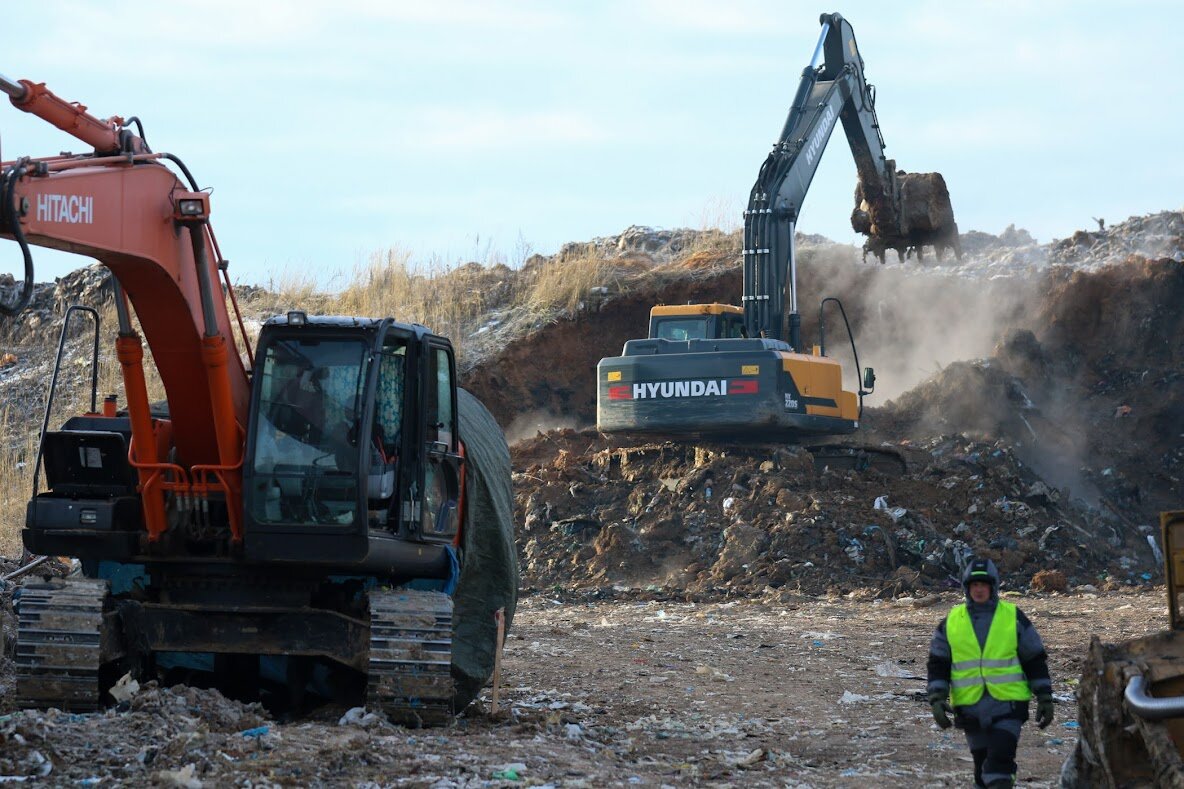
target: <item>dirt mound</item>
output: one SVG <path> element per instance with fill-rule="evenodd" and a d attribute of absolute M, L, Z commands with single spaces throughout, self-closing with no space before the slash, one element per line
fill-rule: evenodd
<path fill-rule="evenodd" d="M 611 441 L 595 432 L 559 431 L 520 443 L 514 450 L 524 584 L 540 588 L 650 587 L 695 598 L 757 594 L 782 587 L 813 594 L 871 587 L 886 595 L 950 586 L 970 554 L 992 557 L 1013 584 L 1024 583 L 1040 570 L 1057 569 L 1075 585 L 1106 579 L 1135 582 L 1152 566 L 1113 549 L 1120 538 L 1097 512 L 1062 498 L 1001 443 L 992 445 L 957 437 L 932 440 L 903 476 L 830 467 L 805 448 L 774 445 L 697 444 Z"/>
<path fill-rule="evenodd" d="M 1184 500 L 1179 471 L 1184 433 L 1184 354 L 1175 341 L 1184 331 L 1178 305 L 1184 296 L 1184 266 L 1176 260 L 1132 258 L 1090 271 L 1057 266 L 1030 279 L 978 281 L 867 267 L 819 251 L 802 279 L 803 302 L 840 291 L 861 336 L 884 379 L 905 379 L 930 349 L 962 355 L 882 407 L 865 410 L 863 439 L 928 449 L 933 459 L 899 477 L 876 471 L 817 470 L 817 458 L 801 448 L 700 443 L 645 443 L 571 431 L 543 435 L 514 448 L 524 582 L 539 587 L 650 587 L 691 596 L 746 595 L 786 585 L 814 593 L 870 586 L 888 594 L 951 583 L 967 554 L 991 555 L 1014 583 L 1048 570 L 1036 584 L 1044 588 L 1061 573 L 1068 585 L 1148 583 L 1160 577 L 1154 533 L 1155 514 Z M 476 387 L 506 422 L 534 408 L 583 424 L 594 420 L 594 364 L 643 331 L 649 306 L 660 301 L 711 300 L 739 291 L 738 274 L 723 272 L 663 290 L 613 299 L 582 321 L 555 325 L 508 347 L 495 362 L 476 368 Z"/>
<path fill-rule="evenodd" d="M 1173 260 L 1132 259 L 1091 272 L 1053 269 L 1044 282 L 1043 295 L 1028 321 L 1032 329 L 1013 329 L 1002 338 L 990 359 L 954 364 L 876 412 L 875 426 L 890 437 L 899 438 L 936 431 L 959 430 L 987 440 L 1005 439 L 1052 484 L 1073 488 L 1073 493 L 1117 512 L 1123 520 L 1154 524 L 1157 511 L 1174 508 L 1184 496 L 1179 471 L 1184 455 L 1179 446 L 1184 432 L 1184 353 L 1176 340 L 1184 330 L 1184 317 L 1177 307 L 1184 295 L 1184 264 Z"/>

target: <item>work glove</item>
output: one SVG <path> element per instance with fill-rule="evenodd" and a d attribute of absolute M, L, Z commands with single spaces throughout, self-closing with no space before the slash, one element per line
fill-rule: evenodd
<path fill-rule="evenodd" d="M 1038 728 L 1043 729 L 1050 725 L 1053 721 L 1054 717 L 1054 703 L 1052 695 L 1048 693 L 1044 693 L 1037 696 L 1037 704 L 1036 721 Z"/>
<path fill-rule="evenodd" d="M 948 716 L 954 712 L 947 700 L 946 693 L 939 691 L 934 691 L 929 693 L 928 697 L 935 723 L 943 730 L 952 727 L 952 722 Z"/>

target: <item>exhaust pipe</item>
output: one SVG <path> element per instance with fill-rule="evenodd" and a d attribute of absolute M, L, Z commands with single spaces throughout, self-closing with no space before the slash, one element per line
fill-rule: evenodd
<path fill-rule="evenodd" d="M 1124 697 L 1128 706 L 1132 712 L 1147 720 L 1155 721 L 1159 720 L 1184 717 L 1184 697 L 1178 697 L 1158 698 L 1150 696 L 1147 692 L 1147 684 L 1143 676 L 1135 676 L 1130 679 L 1125 690 Z"/>

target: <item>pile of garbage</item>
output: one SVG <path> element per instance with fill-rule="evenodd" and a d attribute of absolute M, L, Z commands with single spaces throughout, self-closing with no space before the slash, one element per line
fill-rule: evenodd
<path fill-rule="evenodd" d="M 960 436 L 937 437 L 920 445 L 886 443 L 876 448 L 879 459 L 861 471 L 833 465 L 826 453 L 795 446 L 657 442 L 620 442 L 591 431 L 552 431 L 520 444 L 514 449 L 523 583 L 536 589 L 647 590 L 695 600 L 757 595 L 783 588 L 806 594 L 842 594 L 869 589 L 884 597 L 953 587 L 969 555 L 990 556 L 1015 585 L 1025 586 L 1042 570 L 1063 572 L 1069 585 L 1101 588 L 1152 583 L 1158 570 L 1145 535 L 1051 487 L 1021 461 L 1006 442 L 985 443 Z"/>
<path fill-rule="evenodd" d="M 8 346 L 53 338 L 60 332 L 60 318 L 68 307 L 75 304 L 82 304 L 98 308 L 110 302 L 113 295 L 113 282 L 110 272 L 105 266 L 95 264 L 74 271 L 50 283 L 35 283 L 28 307 L 17 316 L 0 320 L 0 340 Z M 0 274 L 0 299 L 11 304 L 23 286 L 10 274 Z"/>
<path fill-rule="evenodd" d="M 1056 241 L 1049 247 L 1048 258 L 1051 263 L 1071 265 L 1076 268 L 1093 269 L 1111 262 L 1123 260 L 1133 255 L 1154 259 L 1161 258 L 1184 259 L 1184 211 L 1166 211 L 1144 216 L 1132 217 L 1117 225 L 1108 228 L 1100 218 L 1097 230 L 1079 230 L 1067 239 Z"/>

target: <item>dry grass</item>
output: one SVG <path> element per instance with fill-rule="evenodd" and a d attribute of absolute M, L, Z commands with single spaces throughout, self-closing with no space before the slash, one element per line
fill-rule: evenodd
<path fill-rule="evenodd" d="M 0 435 L 5 437 L 4 451 L 0 453 L 0 551 L 3 556 L 18 557 L 21 552 L 20 530 L 24 527 L 26 506 L 31 494 L 32 472 L 37 449 L 37 433 L 14 424 L 10 410 L 6 407 L 0 413 Z"/>
<path fill-rule="evenodd" d="M 353 280 L 335 299 L 332 310 L 340 314 L 374 317 L 392 317 L 402 322 L 422 324 L 438 334 L 450 337 L 456 345 L 478 325 L 487 314 L 515 296 L 514 272 L 503 264 L 485 266 L 475 263 L 450 268 L 436 257 L 422 264 L 414 264 L 408 251 L 392 248 L 372 255 L 368 263 L 355 269 Z"/>
<path fill-rule="evenodd" d="M 554 308 L 574 315 L 594 288 L 607 288 L 615 293 L 620 287 L 621 282 L 617 269 L 601 256 L 589 252 L 575 257 L 560 259 L 537 269 L 526 298 L 526 306 L 537 312 Z"/>
<path fill-rule="evenodd" d="M 575 317 L 588 304 L 610 296 L 659 285 L 663 281 L 737 263 L 741 235 L 733 230 L 704 230 L 684 253 L 667 265 L 656 266 L 645 253 L 605 256 L 591 243 L 574 252 L 547 258 L 531 256 L 529 246 L 519 239 L 514 268 L 505 265 L 504 259 L 487 250 L 484 262 L 450 266 L 437 258 L 417 263 L 406 250 L 392 248 L 374 253 L 367 263 L 354 269 L 351 281 L 338 290 L 323 287 L 311 273 L 290 273 L 257 287 L 238 287 L 239 304 L 248 319 L 246 340 L 254 344 L 260 320 L 298 308 L 311 314 L 391 317 L 405 323 L 418 323 L 451 340 L 462 358 L 467 337 L 478 354 L 501 347 L 485 333 L 481 342 L 471 339 L 496 316 L 503 328 L 520 327 L 525 331 L 560 317 Z M 19 424 L 6 410 L 0 416 L 0 547 L 0 555 L 10 555 L 19 548 L 19 534 L 29 493 L 38 426 Z M 89 330 L 72 338 L 68 379 L 61 382 L 51 426 L 89 407 Z M 113 303 L 101 307 L 99 396 L 115 392 L 121 408 L 125 402 L 122 374 L 113 349 L 117 326 Z M 151 401 L 164 400 L 165 392 L 146 347 L 145 373 Z M 240 349 L 244 348 L 236 320 L 234 332 Z"/>

